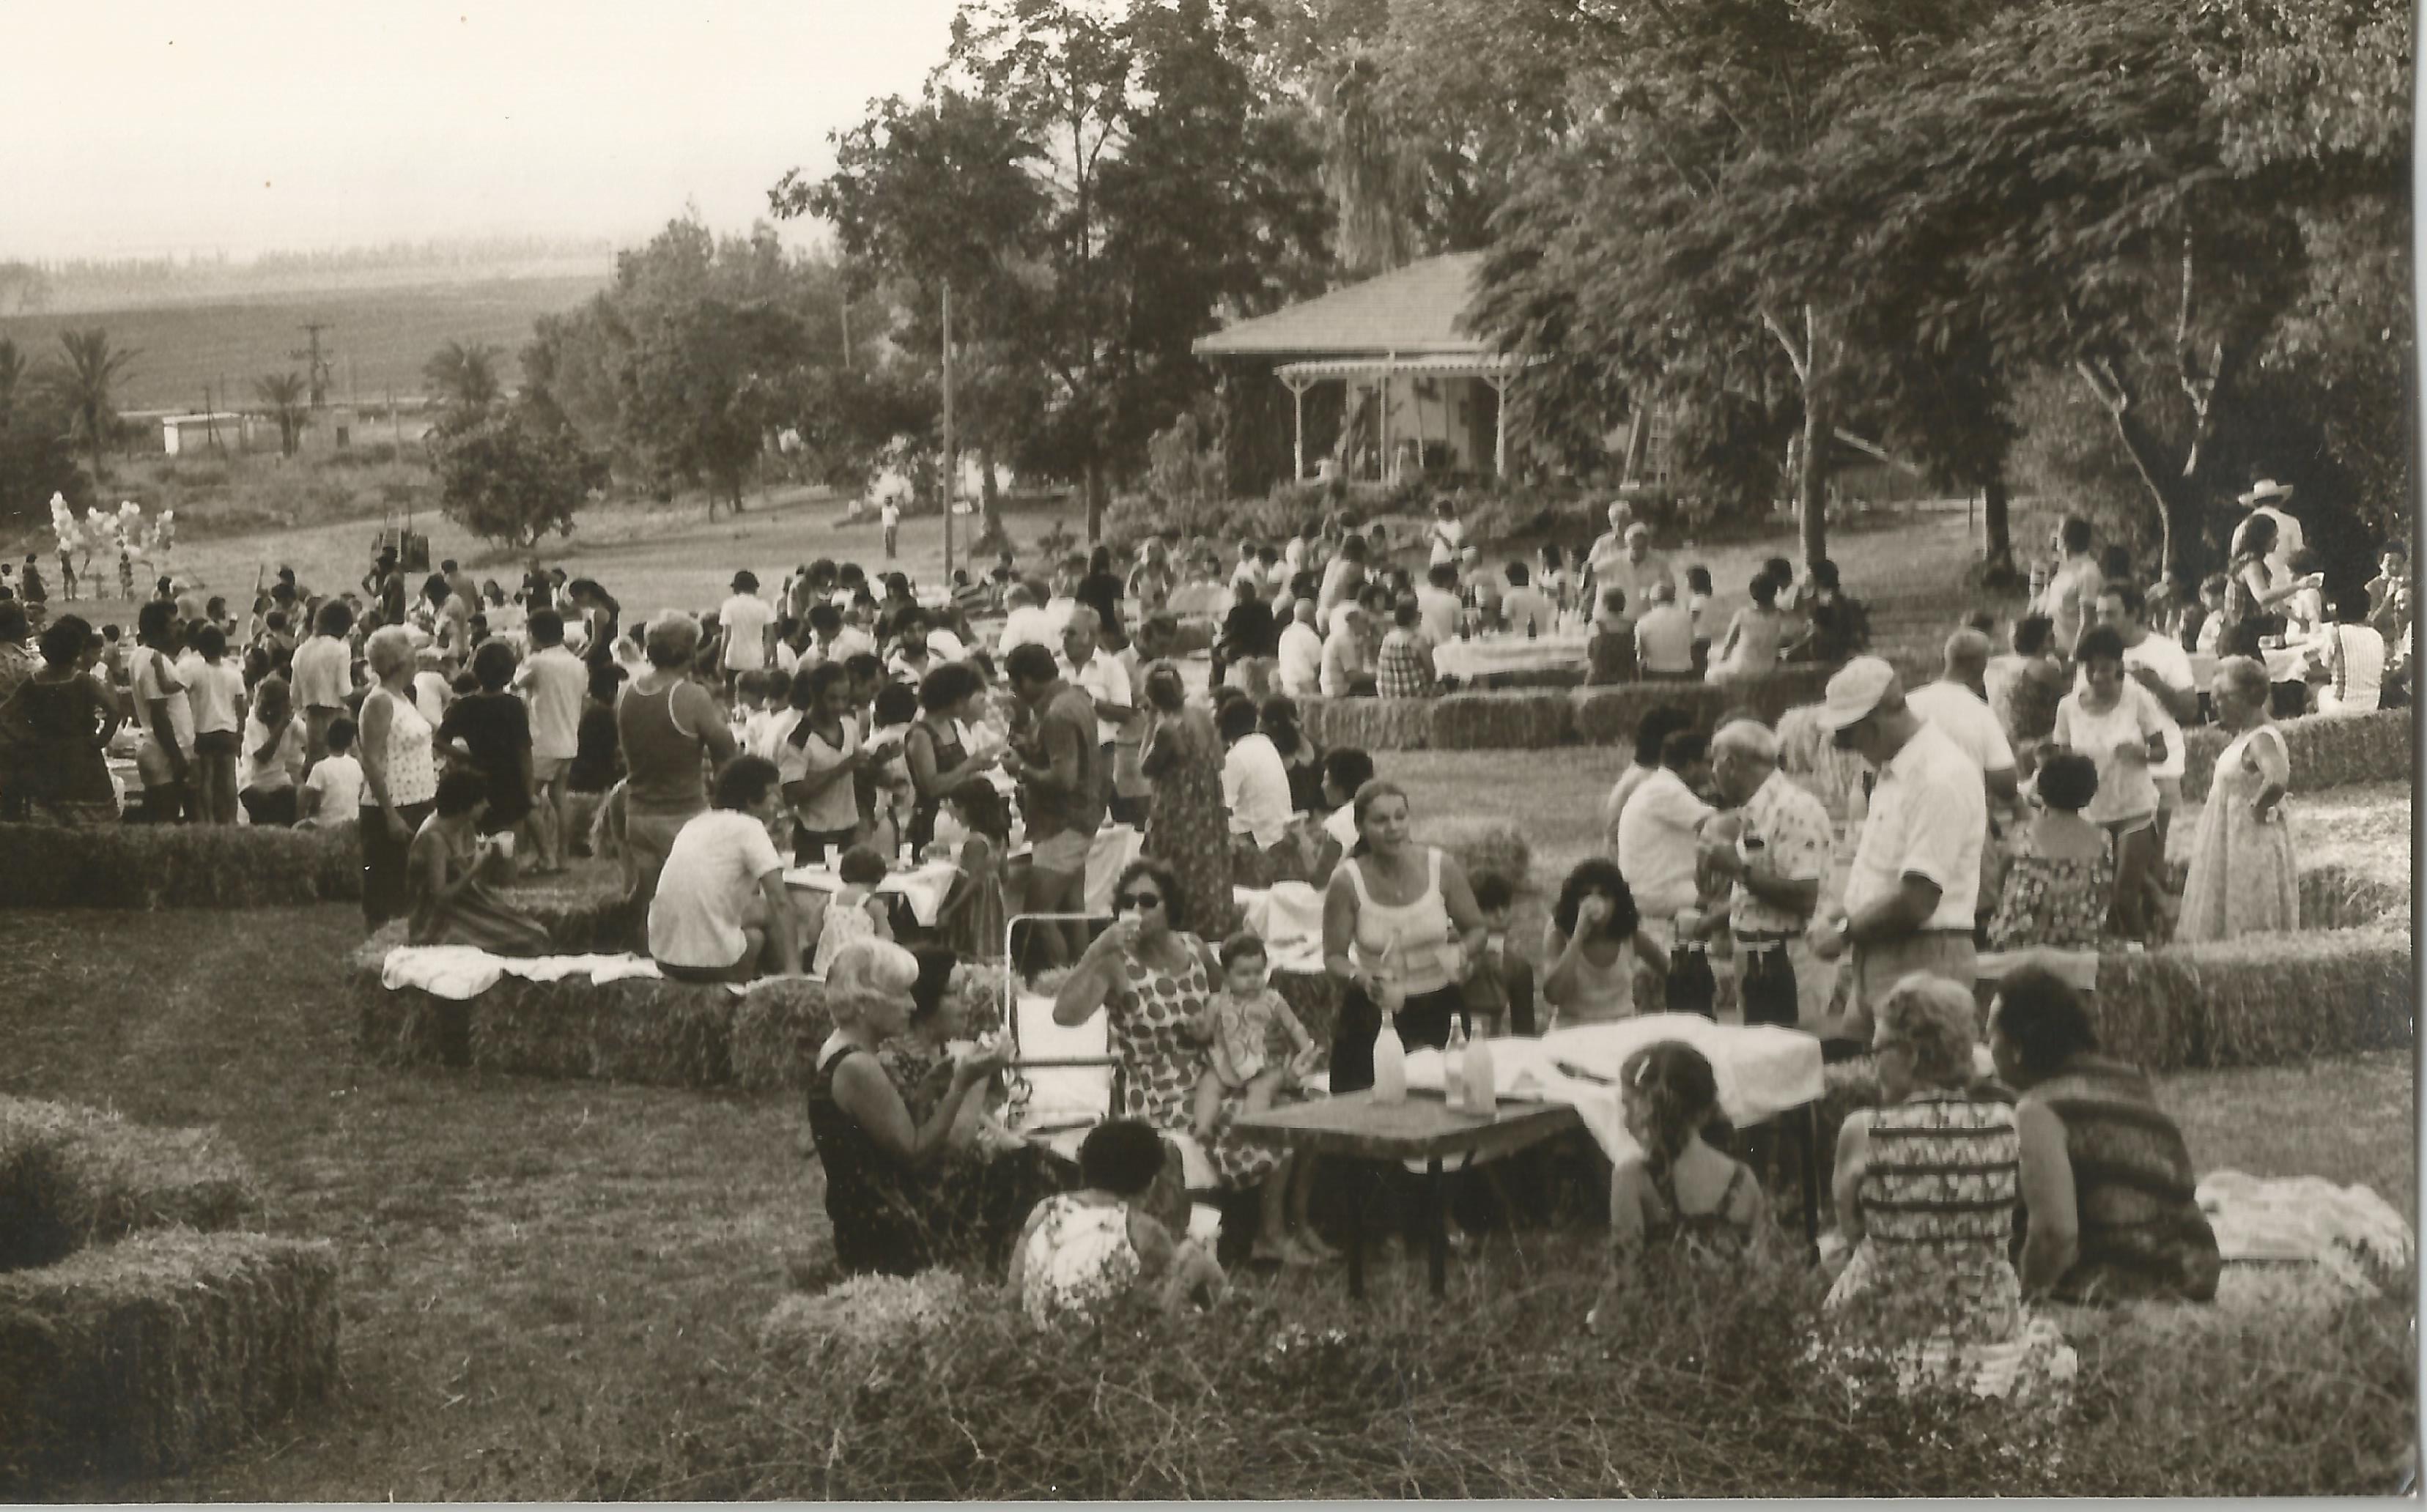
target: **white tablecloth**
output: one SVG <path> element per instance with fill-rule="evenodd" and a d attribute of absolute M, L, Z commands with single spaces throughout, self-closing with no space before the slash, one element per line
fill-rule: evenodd
<path fill-rule="evenodd" d="M 1436 675 L 1471 680 L 1492 675 L 1585 666 L 1589 631 L 1579 628 L 1534 638 L 1505 634 L 1443 642 L 1433 649 Z"/>
<path fill-rule="evenodd" d="M 932 928 L 959 871 L 950 862 L 927 862 L 912 871 L 889 873 L 874 889 L 880 893 L 907 899 L 913 914 L 921 925 Z M 840 889 L 839 878 L 823 864 L 788 870 L 783 876 L 788 888 L 831 894 Z"/>
<path fill-rule="evenodd" d="M 1244 925 L 1265 943 L 1269 965 L 1277 970 L 1311 974 L 1322 973 L 1323 895 L 1304 882 L 1283 881 L 1268 890 L 1233 886 L 1234 901 L 1242 913 Z"/>
<path fill-rule="evenodd" d="M 1624 1061 L 1637 1049 L 1665 1040 L 1684 1040 L 1710 1060 L 1718 1084 L 1721 1113 L 1738 1126 L 1754 1123 L 1820 1098 L 1824 1089 L 1819 1039 L 1810 1034 L 1776 1027 L 1722 1025 L 1691 1014 L 1662 1014 L 1558 1030 L 1539 1038 L 1494 1038 L 1490 1045 L 1498 1097 L 1518 1100 L 1563 1102 L 1575 1108 L 1601 1148 L 1615 1161 L 1640 1148 L 1625 1128 L 1618 1079 Z M 1427 1048 L 1407 1057 L 1407 1081 L 1411 1088 L 1440 1090 L 1443 1084 L 1442 1055 Z M 1591 1076 L 1573 1077 L 1559 1067 L 1562 1062 Z"/>
<path fill-rule="evenodd" d="M 2321 658 L 2323 649 L 2315 642 L 2303 642 L 2263 651 L 2263 658 L 2271 682 L 2302 681 L 2311 661 L 2313 651 Z M 2195 689 L 2204 691 L 2208 689 L 2220 658 L 2211 654 L 2194 653 L 2190 658 Z"/>

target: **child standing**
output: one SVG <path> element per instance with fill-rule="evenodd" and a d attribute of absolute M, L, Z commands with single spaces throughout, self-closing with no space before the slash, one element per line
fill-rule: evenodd
<path fill-rule="evenodd" d="M 938 916 L 937 924 L 953 951 L 965 960 L 1001 961 L 1007 911 L 1001 878 L 1001 861 L 1007 847 L 1008 817 L 1001 794 L 982 777 L 967 781 L 942 800 L 929 854 L 952 860 L 961 872 Z"/>
<path fill-rule="evenodd" d="M 872 938 L 891 941 L 893 937 L 886 904 L 875 889 L 889 872 L 883 854 L 867 845 L 855 845 L 843 853 L 839 869 L 841 886 L 826 903 L 812 971 L 823 978 L 835 956 L 850 940 Z"/>
<path fill-rule="evenodd" d="M 1665 1041 L 1639 1049 L 1623 1063 L 1620 1076 L 1625 1125 L 1640 1149 L 1618 1159 L 1611 1177 L 1611 1290 L 1629 1284 L 1645 1256 L 1663 1248 L 1698 1264 L 1735 1259 L 1753 1247 L 1767 1217 L 1767 1200 L 1750 1167 L 1717 1149 L 1706 1136 L 1719 1118 L 1715 1073 L 1704 1056 L 1682 1041 Z M 1596 1324 L 1599 1308 L 1587 1317 L 1588 1328 Z"/>
<path fill-rule="evenodd" d="M 325 735 L 328 754 L 311 767 L 298 801 L 297 827 L 325 829 L 355 821 L 364 792 L 365 779 L 359 760 L 351 754 L 358 729 L 353 719 L 341 715 L 331 722 Z"/>
<path fill-rule="evenodd" d="M 1225 974 L 1224 988 L 1211 996 L 1197 1024 L 1195 1032 L 1208 1044 L 1207 1063 L 1196 1091 L 1193 1130 L 1200 1140 L 1212 1136 L 1226 1094 L 1244 1089 L 1247 1113 L 1265 1111 L 1282 1086 L 1312 1071 L 1317 1054 L 1315 1044 L 1279 994 L 1269 986 L 1267 950 L 1260 937 L 1244 930 L 1226 940 L 1219 954 Z M 1278 1040 L 1283 1035 L 1295 1054 L 1283 1059 Z"/>
<path fill-rule="evenodd" d="M 1513 914 L 1514 889 L 1507 876 L 1485 871 L 1473 878 L 1473 893 L 1487 932 L 1481 953 L 1463 988 L 1473 1032 L 1479 1037 L 1497 1037 L 1510 1033 L 1530 1038 L 1535 1035 L 1533 964 L 1523 956 L 1509 953 L 1507 937 Z"/>
<path fill-rule="evenodd" d="M 238 812 L 237 765 L 247 704 L 241 669 L 226 659 L 226 632 L 215 623 L 203 626 L 195 636 L 196 663 L 187 670 L 187 691 L 194 718 L 195 793 L 199 821 L 217 825 L 236 825 Z"/>

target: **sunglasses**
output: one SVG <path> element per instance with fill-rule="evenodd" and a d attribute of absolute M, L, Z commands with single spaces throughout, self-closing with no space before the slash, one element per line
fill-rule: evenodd
<path fill-rule="evenodd" d="M 1115 900 L 1116 906 L 1121 907 L 1153 908 L 1161 906 L 1163 900 L 1159 894 L 1148 892 L 1132 892 L 1117 895 Z"/>

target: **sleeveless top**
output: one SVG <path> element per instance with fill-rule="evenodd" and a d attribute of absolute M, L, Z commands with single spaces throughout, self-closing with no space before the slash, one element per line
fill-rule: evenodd
<path fill-rule="evenodd" d="M 1873 1112 L 1858 1194 L 1865 1231 L 1856 1254 L 1831 1292 L 1829 1306 L 1892 1312 L 1904 1332 L 1997 1341 L 2012 1336 L 2021 1320 L 2019 1282 L 2009 1258 L 2020 1195 L 2019 1141 L 2012 1106 L 1946 1091 L 1923 1096 Z"/>
<path fill-rule="evenodd" d="M 2387 654 L 2383 636 L 2366 626 L 2333 625 L 2329 632 L 2340 648 L 2340 666 L 2331 686 L 2320 693 L 2321 709 L 2370 712 L 2380 707 L 2383 675 Z"/>
<path fill-rule="evenodd" d="M 627 805 L 631 811 L 658 815 L 689 815 L 707 807 L 700 736 L 680 726 L 673 711 L 673 700 L 684 682 L 678 678 L 658 692 L 643 692 L 635 686 L 626 688 L 616 706 L 617 732 L 627 768 Z"/>
<path fill-rule="evenodd" d="M 1346 869 L 1359 903 L 1352 959 L 1364 969 L 1394 978 L 1410 997 L 1437 990 L 1452 982 L 1448 949 L 1452 926 L 1441 887 L 1441 851 L 1427 846 L 1425 889 L 1412 902 L 1400 905 L 1384 905 L 1376 901 L 1367 887 L 1361 857 L 1351 860 Z"/>
<path fill-rule="evenodd" d="M 2063 1300 L 2092 1303 L 2144 1298 L 2211 1300 L 2222 1266 L 2217 1240 L 2196 1199 L 2193 1165 L 2178 1126 L 2158 1106 L 2146 1075 L 2136 1065 L 2083 1054 L 2031 1089 L 2028 1097 L 2050 1109 L 2061 1123 L 2075 1186 L 2078 1228 L 2077 1260 L 2053 1290 Z"/>
<path fill-rule="evenodd" d="M 1621 941 L 1615 961 L 1605 967 L 1580 951 L 1572 974 L 1573 986 L 1569 1000 L 1556 1005 L 1553 1012 L 1556 1025 L 1569 1025 L 1616 1021 L 1635 1016 L 1638 1011 L 1633 1000 L 1636 953 L 1628 942 Z"/>
<path fill-rule="evenodd" d="M 924 1267 L 927 1260 L 925 1227 L 906 1173 L 834 1098 L 834 1077 L 839 1066 L 853 1055 L 871 1053 L 848 1045 L 818 1065 L 806 1092 L 806 1114 L 825 1176 L 825 1201 L 839 1263 L 849 1274 L 911 1275 Z"/>
<path fill-rule="evenodd" d="M 964 763 L 969 758 L 963 728 L 954 721 L 953 737 L 948 740 L 939 737 L 922 718 L 912 725 L 904 743 L 924 739 L 932 751 L 934 769 L 939 775 Z M 921 852 L 933 840 L 935 825 L 945 794 L 920 791 L 915 801 L 908 827 L 908 839 Z"/>
<path fill-rule="evenodd" d="M 1690 1212 L 1684 1208 L 1674 1189 L 1673 1168 L 1665 1166 L 1650 1178 L 1657 1201 L 1645 1214 L 1645 1245 L 1647 1250 L 1663 1246 L 1694 1262 L 1730 1260 L 1743 1254 L 1750 1244 L 1751 1233 L 1729 1216 L 1739 1201 L 1744 1183 L 1752 1179 L 1749 1168 L 1737 1162 L 1717 1203 L 1707 1211 Z"/>
<path fill-rule="evenodd" d="M 384 751 L 384 773 L 390 802 L 399 808 L 433 800 L 437 782 L 432 752 L 432 727 L 411 700 L 376 688 L 370 696 L 386 698 L 391 711 Z M 367 786 L 363 790 L 363 806 L 377 806 Z"/>
<path fill-rule="evenodd" d="M 1128 1231 L 1129 1209 L 1124 1203 L 1100 1204 L 1085 1201 L 1074 1194 L 1059 1194 L 1045 1199 L 1043 1216 L 1017 1260 L 1021 1272 L 1023 1309 L 1039 1325 L 1051 1322 L 1057 1313 L 1085 1310 L 1120 1294 L 1137 1278 L 1144 1265 Z"/>

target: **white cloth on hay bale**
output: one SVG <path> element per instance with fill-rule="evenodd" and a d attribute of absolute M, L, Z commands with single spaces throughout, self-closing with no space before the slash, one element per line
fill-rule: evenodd
<path fill-rule="evenodd" d="M 396 946 L 383 959 L 382 984 L 389 990 L 415 988 L 449 1000 L 469 1000 L 509 975 L 532 982 L 550 983 L 575 976 L 587 976 L 596 984 L 635 978 L 655 979 L 663 976 L 653 959 L 630 954 L 582 954 L 523 958 L 497 955 L 471 946 Z"/>
<path fill-rule="evenodd" d="M 2234 1169 L 2212 1172 L 2199 1182 L 2194 1195 L 2215 1233 L 2226 1267 L 2219 1300 L 2264 1303 L 2305 1289 L 2330 1295 L 2337 1290 L 2364 1296 L 2379 1294 L 2378 1276 L 2404 1275 L 2416 1255 L 2416 1240 L 2408 1223 L 2385 1199 L 2364 1185 L 2340 1186 L 2316 1176 L 2262 1179 Z"/>
<path fill-rule="evenodd" d="M 1242 914 L 1244 926 L 1264 942 L 1273 970 L 1319 975 L 1323 970 L 1323 895 L 1302 881 L 1282 881 L 1266 889 L 1233 886 L 1234 901 Z"/>

